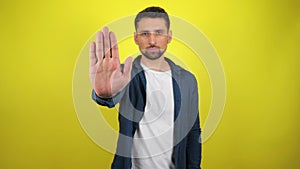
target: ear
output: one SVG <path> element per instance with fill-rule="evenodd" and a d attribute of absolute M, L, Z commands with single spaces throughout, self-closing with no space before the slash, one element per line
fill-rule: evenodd
<path fill-rule="evenodd" d="M 167 42 L 170 43 L 172 39 L 172 31 L 170 29 L 168 32 L 168 37 Z"/>
<path fill-rule="evenodd" d="M 138 40 L 137 34 L 138 33 L 134 32 L 134 38 L 135 44 L 139 45 Z"/>

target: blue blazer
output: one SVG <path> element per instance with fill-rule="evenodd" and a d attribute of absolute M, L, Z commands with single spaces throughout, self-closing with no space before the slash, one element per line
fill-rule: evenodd
<path fill-rule="evenodd" d="M 174 131 L 172 159 L 176 169 L 200 169 L 202 148 L 201 143 L 201 133 L 198 109 L 198 91 L 197 82 L 194 76 L 189 72 L 174 63 L 170 59 L 166 58 L 165 59 L 169 64 L 171 69 L 174 101 Z M 111 168 L 114 169 L 131 169 L 132 165 L 131 154 L 134 134 L 139 125 L 139 123 L 143 116 L 146 103 L 146 80 L 144 72 L 140 64 L 141 56 L 139 56 L 134 60 L 131 75 L 131 81 L 122 91 L 112 98 L 105 99 L 97 96 L 94 90 L 92 92 L 92 97 L 99 105 L 106 106 L 110 108 L 115 106 L 118 103 L 120 103 L 118 120 L 119 120 L 119 135 L 116 153 Z"/>

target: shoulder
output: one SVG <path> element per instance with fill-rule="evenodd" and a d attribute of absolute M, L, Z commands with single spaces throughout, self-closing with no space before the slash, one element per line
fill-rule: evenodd
<path fill-rule="evenodd" d="M 175 76 L 176 79 L 180 79 L 186 83 L 197 83 L 197 81 L 193 73 L 187 70 L 176 64 L 172 61 L 169 58 L 168 61 L 169 62 L 171 67 L 172 75 Z"/>

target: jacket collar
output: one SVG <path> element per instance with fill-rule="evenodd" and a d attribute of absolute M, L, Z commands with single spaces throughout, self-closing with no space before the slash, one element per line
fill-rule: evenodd
<path fill-rule="evenodd" d="M 180 71 L 184 70 L 180 67 L 181 66 L 176 65 L 173 61 L 168 58 L 165 57 L 164 59 L 167 61 L 170 66 L 172 74 L 173 75 L 180 75 Z M 137 72 L 143 71 L 143 69 L 140 63 L 141 63 L 141 57 L 143 56 L 139 55 L 134 61 L 133 63 L 133 67 L 135 68 Z"/>

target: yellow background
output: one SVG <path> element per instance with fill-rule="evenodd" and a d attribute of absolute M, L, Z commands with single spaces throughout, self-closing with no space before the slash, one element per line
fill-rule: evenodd
<path fill-rule="evenodd" d="M 240 1 L 236 0 L 224 1 L 200 1 L 157 0 L 102 1 L 32 1 L 13 1 L 1 2 L 0 9 L 1 26 L 0 31 L 1 42 L 0 47 L 1 56 L 0 69 L 1 86 L 0 127 L 1 133 L 0 150 L 0 169 L 26 168 L 31 169 L 90 169 L 109 168 L 113 155 L 103 150 L 94 143 L 81 128 L 74 109 L 72 94 L 72 79 L 77 57 L 86 41 L 99 29 L 106 24 L 118 18 L 136 13 L 146 7 L 152 5 L 158 5 L 164 7 L 168 13 L 185 19 L 192 23 L 205 33 L 217 50 L 225 71 L 227 83 L 227 98 L 223 117 L 215 133 L 203 146 L 203 156 L 202 167 L 206 169 L 287 169 L 296 169 L 300 167 L 299 152 L 300 148 L 299 115 L 300 111 L 299 102 L 300 97 L 299 62 L 300 23 L 299 2 L 294 0 L 263 1 L 255 0 Z M 209 106 L 200 109 L 204 112 L 203 118 Z M 206 106 L 209 101 L 204 101 Z"/>

